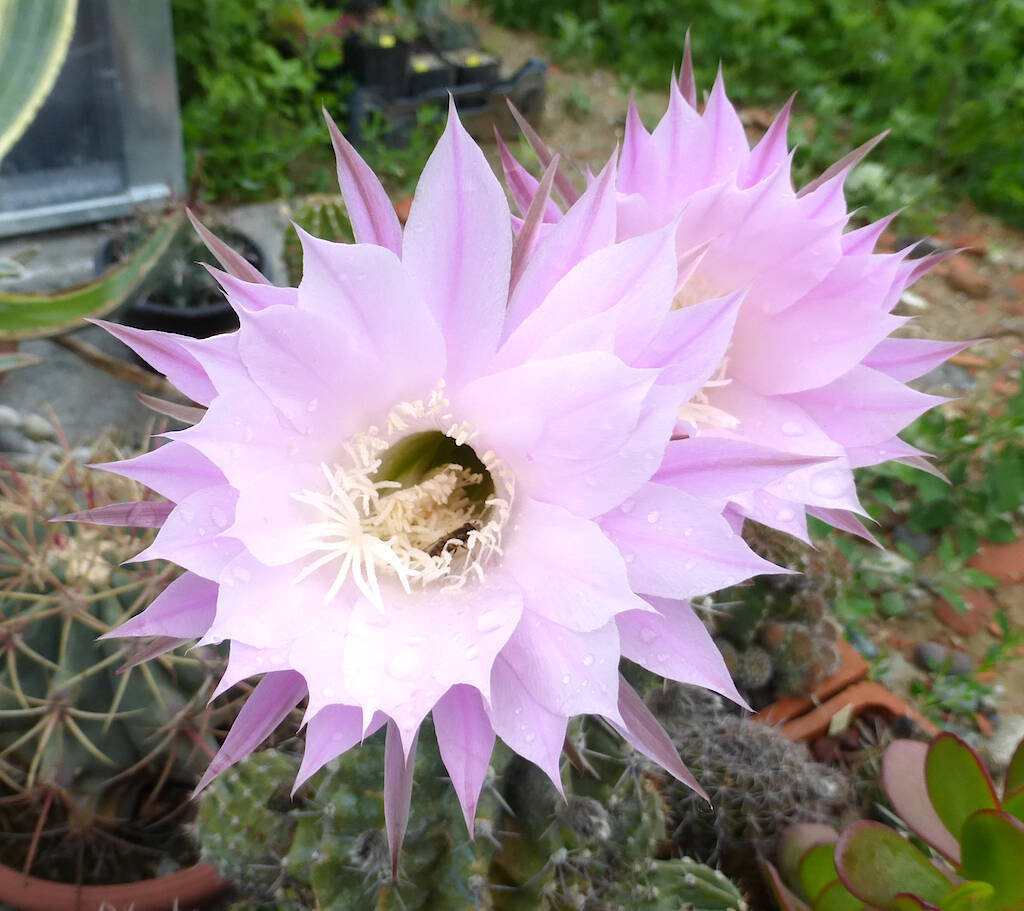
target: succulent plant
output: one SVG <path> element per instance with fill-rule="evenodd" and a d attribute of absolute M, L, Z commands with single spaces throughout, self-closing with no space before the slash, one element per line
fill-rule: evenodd
<path fill-rule="evenodd" d="M 50 878 L 131 877 L 133 857 L 142 873 L 176 829 L 170 825 L 216 743 L 210 734 L 214 718 L 204 712 L 216 667 L 201 651 L 188 657 L 169 649 L 176 640 L 156 642 L 143 647 L 163 657 L 145 667 L 132 667 L 132 654 L 125 644 L 97 639 L 146 606 L 173 578 L 172 570 L 149 564 L 121 565 L 151 532 L 50 522 L 56 516 L 139 496 L 131 482 L 86 472 L 68 456 L 52 477 L 11 471 L 0 477 L 0 798 L 0 839 L 6 860 Z"/>
<path fill-rule="evenodd" d="M 240 763 L 238 774 L 215 781 L 203 796 L 197 827 L 204 857 L 216 862 L 225 873 L 253 868 L 265 874 L 246 875 L 237 911 L 276 911 L 278 906 L 343 911 L 417 909 L 446 911 L 553 911 L 648 908 L 745 909 L 741 893 L 721 874 L 689 859 L 659 860 L 658 855 L 665 846 L 665 803 L 649 763 L 622 748 L 620 741 L 602 725 L 588 722 L 573 731 L 571 751 L 580 767 L 567 767 L 565 801 L 556 794 L 546 776 L 531 764 L 499 748 L 476 814 L 475 839 L 469 839 L 428 725 L 422 732 L 414 770 L 420 800 L 414 805 L 396 882 L 392 882 L 380 779 L 385 744 L 379 734 L 332 763 L 299 790 L 291 809 L 276 801 L 298 760 L 266 750 Z M 266 834 L 250 841 L 245 835 L 254 829 Z M 291 834 L 290 848 L 280 848 Z M 234 823 L 241 834 L 228 832 Z M 266 815 L 282 816 L 274 823 Z"/>
<path fill-rule="evenodd" d="M 899 739 L 887 747 L 881 779 L 891 804 L 912 834 L 927 846 L 928 854 L 894 829 L 873 821 L 856 821 L 840 834 L 828 826 L 797 826 L 787 832 L 779 848 L 779 869 L 765 862 L 762 869 L 783 911 L 805 911 L 809 908 L 855 908 L 868 906 L 886 911 L 939 908 L 949 911 L 1012 911 L 1024 908 L 1024 878 L 1021 874 L 1021 861 L 1024 857 L 1024 742 L 1019 745 L 1010 765 L 1001 799 L 977 754 L 954 734 L 942 733 L 931 744 Z"/>
<path fill-rule="evenodd" d="M 750 867 L 751 853 L 769 853 L 782 832 L 797 822 L 818 822 L 837 818 L 847 808 L 850 797 L 847 780 L 834 770 L 813 761 L 805 745 L 788 741 L 776 729 L 741 715 L 718 696 L 694 687 L 672 685 L 654 694 L 652 709 L 671 735 L 685 763 L 710 796 L 711 806 L 690 790 L 664 781 L 671 837 L 684 853 L 690 853 L 702 860 L 718 864 L 738 878 Z"/>
<path fill-rule="evenodd" d="M 292 218 L 294 223 L 316 237 L 329 241 L 353 243 L 353 236 L 351 225 L 342 198 L 335 194 L 315 194 L 303 198 L 292 204 Z M 286 232 L 283 255 L 287 275 L 290 284 L 297 284 L 302 274 L 302 251 L 298 233 L 294 230 Z"/>

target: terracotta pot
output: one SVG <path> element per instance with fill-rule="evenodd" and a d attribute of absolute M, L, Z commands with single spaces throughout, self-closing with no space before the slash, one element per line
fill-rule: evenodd
<path fill-rule="evenodd" d="M 226 891 L 230 885 L 211 864 L 199 864 L 169 875 L 133 883 L 104 886 L 78 886 L 39 879 L 0 865 L 0 904 L 9 906 L 17 911 L 122 911 L 186 911 L 206 905 Z"/>
<path fill-rule="evenodd" d="M 939 729 L 905 701 L 892 693 L 879 683 L 864 681 L 870 667 L 862 656 L 845 641 L 840 641 L 842 663 L 838 672 L 820 683 L 810 698 L 786 697 L 770 705 L 754 717 L 771 725 L 781 725 L 781 732 L 789 739 L 795 741 L 811 741 L 825 734 L 833 717 L 841 711 L 849 710 L 853 718 L 870 709 L 881 709 L 897 717 L 906 715 L 931 736 Z"/>

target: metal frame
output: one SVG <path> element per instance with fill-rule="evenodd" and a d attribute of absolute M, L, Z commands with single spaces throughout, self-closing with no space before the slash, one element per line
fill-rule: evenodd
<path fill-rule="evenodd" d="M 124 188 L 119 192 L 56 202 L 48 201 L 16 210 L 0 211 L 0 238 L 127 215 L 142 205 L 184 193 L 184 160 L 175 67 L 171 13 L 169 0 L 96 0 L 105 5 L 113 50 L 120 123 Z M 5 179 L 0 175 L 0 197 L 2 201 Z M 30 139 L 31 129 L 21 141 Z"/>

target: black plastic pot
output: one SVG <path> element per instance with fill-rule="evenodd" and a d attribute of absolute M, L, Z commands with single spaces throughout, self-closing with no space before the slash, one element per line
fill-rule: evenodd
<path fill-rule="evenodd" d="M 360 86 L 372 88 L 388 99 L 405 95 L 408 63 L 410 54 L 410 44 L 404 40 L 396 39 L 393 44 L 378 44 L 366 42 L 362 37 L 355 35 L 347 39 L 344 46 L 344 66 Z"/>
<path fill-rule="evenodd" d="M 456 84 L 457 75 L 455 66 L 433 53 L 411 54 L 409 60 L 406 89 L 406 94 L 410 97 L 415 97 L 425 92 L 443 89 Z"/>
<path fill-rule="evenodd" d="M 215 281 L 199 263 L 217 264 L 201 241 L 189 239 L 176 241 L 165 261 L 156 270 L 144 293 L 119 311 L 117 317 L 122 324 L 136 328 L 160 330 L 197 338 L 204 338 L 238 329 L 238 318 Z M 95 267 L 98 276 L 120 262 L 133 247 L 134 236 L 127 232 L 107 239 L 96 254 Z M 265 258 L 261 250 L 248 236 L 232 229 L 217 227 L 214 232 L 262 272 L 265 266 Z"/>
<path fill-rule="evenodd" d="M 480 50 L 466 49 L 452 54 L 451 59 L 455 62 L 457 71 L 457 84 L 477 84 L 490 85 L 498 81 L 500 66 L 500 58 L 495 55 Z"/>

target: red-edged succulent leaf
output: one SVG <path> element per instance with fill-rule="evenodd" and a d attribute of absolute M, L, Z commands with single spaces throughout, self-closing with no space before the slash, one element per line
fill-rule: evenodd
<path fill-rule="evenodd" d="M 893 911 L 940 911 L 940 907 L 909 894 L 899 894 L 894 899 L 892 905 Z"/>
<path fill-rule="evenodd" d="M 820 895 L 833 883 L 839 881 L 834 860 L 834 844 L 818 844 L 808 850 L 803 856 L 800 866 L 800 885 L 804 893 L 815 903 Z"/>
<path fill-rule="evenodd" d="M 781 911 L 811 911 L 810 907 L 787 887 L 777 869 L 770 863 L 766 861 L 759 861 L 759 867 L 763 877 L 767 884 Z"/>
<path fill-rule="evenodd" d="M 824 824 L 812 823 L 801 823 L 787 828 L 780 841 L 778 851 L 779 868 L 784 881 L 795 885 L 800 882 L 800 870 L 803 859 L 809 850 L 818 845 L 835 843 L 838 839 L 838 833 L 831 827 Z"/>
<path fill-rule="evenodd" d="M 1018 745 L 1009 764 L 1006 775 L 1004 795 L 1008 796 L 1016 792 L 1024 790 L 1024 739 Z"/>
<path fill-rule="evenodd" d="M 869 821 L 860 821 L 849 826 L 840 837 L 835 849 L 835 860 L 840 880 L 854 895 L 873 907 L 890 908 L 897 894 L 908 893 L 928 902 L 939 903 L 952 887 L 950 881 L 917 849 L 895 831 L 881 824 Z"/>
<path fill-rule="evenodd" d="M 964 824 L 961 842 L 963 859 L 961 870 L 966 878 L 991 884 L 995 891 L 990 907 L 1006 911 L 1013 909 L 1024 909 L 1024 823 L 999 810 L 981 810 L 971 815 Z"/>
<path fill-rule="evenodd" d="M 928 795 L 937 814 L 947 829 L 959 840 L 963 826 L 969 816 L 979 810 L 999 808 L 999 801 L 991 778 L 975 752 L 962 740 L 954 734 L 943 732 L 934 739 L 928 750 L 925 765 L 925 778 Z"/>
<path fill-rule="evenodd" d="M 953 863 L 960 864 L 960 845 L 937 813 L 928 794 L 925 773 L 929 744 L 910 740 L 896 740 L 887 748 L 883 758 L 881 780 L 886 793 L 895 811 L 911 830 Z"/>
<path fill-rule="evenodd" d="M 840 881 L 836 880 L 825 888 L 814 903 L 813 911 L 862 911 L 867 907 L 865 903 L 850 892 Z"/>
<path fill-rule="evenodd" d="M 1018 820 L 1024 822 L 1024 786 L 1005 798 L 1002 804 L 1002 810 Z"/>

